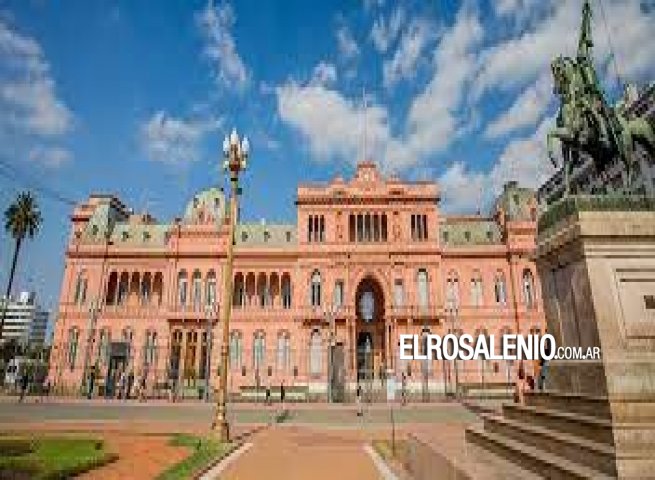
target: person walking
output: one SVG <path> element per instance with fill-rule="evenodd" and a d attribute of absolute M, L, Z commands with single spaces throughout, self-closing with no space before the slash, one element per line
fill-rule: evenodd
<path fill-rule="evenodd" d="M 146 393 L 147 377 L 148 373 L 146 369 L 142 374 L 139 381 L 139 401 L 144 402 L 145 402 L 146 398 Z"/>
<path fill-rule="evenodd" d="M 94 389 L 95 384 L 96 370 L 95 366 L 91 366 L 88 377 L 87 399 L 91 399 L 93 395 Z"/>
<path fill-rule="evenodd" d="M 280 398 L 281 406 L 284 407 L 285 401 L 285 394 L 286 396 L 284 380 L 282 380 L 280 386 Z"/>
<path fill-rule="evenodd" d="M 363 415 L 362 396 L 362 389 L 360 384 L 359 383 L 357 384 L 356 393 L 357 417 L 361 417 Z"/>
<path fill-rule="evenodd" d="M 515 403 L 524 404 L 524 400 L 525 378 L 526 377 L 525 372 L 525 368 L 522 359 L 519 364 L 516 383 L 515 394 L 514 399 Z"/>
<path fill-rule="evenodd" d="M 131 393 L 134 383 L 134 377 L 135 379 L 134 373 L 132 369 L 130 369 L 127 379 L 126 390 L 125 399 L 128 400 L 130 399 Z"/>
<path fill-rule="evenodd" d="M 266 401 L 266 406 L 271 405 L 271 392 L 270 381 L 267 380 L 265 389 Z"/>
<path fill-rule="evenodd" d="M 23 402 L 27 392 L 29 383 L 29 376 L 26 368 L 24 370 L 20 378 L 20 386 L 21 392 L 19 402 L 21 403 Z"/>
<path fill-rule="evenodd" d="M 118 394 L 117 398 L 119 399 L 123 399 L 125 398 L 125 394 L 126 384 L 127 379 L 125 370 L 121 370 L 120 376 L 119 377 Z"/>

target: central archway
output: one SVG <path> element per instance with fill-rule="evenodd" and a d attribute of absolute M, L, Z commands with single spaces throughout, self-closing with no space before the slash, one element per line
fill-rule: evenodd
<path fill-rule="evenodd" d="M 361 280 L 357 287 L 355 295 L 356 319 L 356 337 L 357 381 L 370 381 L 383 375 L 386 365 L 385 353 L 387 340 L 385 336 L 385 313 L 384 308 L 385 304 L 384 291 L 379 281 L 373 275 L 368 275 Z"/>

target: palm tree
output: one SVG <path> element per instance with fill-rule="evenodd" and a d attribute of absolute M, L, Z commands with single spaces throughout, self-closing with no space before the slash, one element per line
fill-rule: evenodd
<path fill-rule="evenodd" d="M 18 195 L 16 199 L 7 209 L 4 213 L 5 219 L 5 230 L 13 237 L 15 244 L 11 268 L 6 291 L 4 306 L 0 313 L 0 338 L 2 338 L 6 309 L 11 291 L 21 244 L 26 237 L 32 239 L 38 232 L 42 223 L 41 213 L 34 196 L 29 192 L 23 192 Z"/>

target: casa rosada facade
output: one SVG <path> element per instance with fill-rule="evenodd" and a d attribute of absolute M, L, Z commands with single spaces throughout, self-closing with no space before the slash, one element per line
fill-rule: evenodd
<path fill-rule="evenodd" d="M 358 381 L 380 396 L 387 395 L 390 378 L 409 393 L 438 394 L 466 388 L 488 388 L 512 382 L 518 369 L 511 362 L 471 361 L 467 362 L 409 361 L 399 360 L 400 334 L 491 334 L 543 332 L 545 323 L 534 261 L 537 204 L 533 192 L 509 181 L 495 202 L 490 217 L 445 215 L 439 211 L 440 192 L 434 182 L 404 182 L 394 177 L 384 178 L 372 162 L 361 162 L 351 180 L 337 178 L 328 183 L 297 187 L 297 224 L 239 223 L 236 229 L 229 353 L 229 391 L 244 398 L 268 384 L 276 388 L 283 380 L 289 391 L 317 398 L 351 398 Z M 153 395 L 166 390 L 203 388 L 208 378 L 214 388 L 219 380 L 221 331 L 220 318 L 228 226 L 226 198 L 220 189 L 211 188 L 194 195 L 181 218 L 161 224 L 147 214 L 134 214 L 115 196 L 93 195 L 74 209 L 52 350 L 50 378 L 59 389 L 79 389 L 94 370 L 94 387 L 110 393 L 122 371 L 133 373 L 135 380 L 144 378 L 147 390 Z"/>

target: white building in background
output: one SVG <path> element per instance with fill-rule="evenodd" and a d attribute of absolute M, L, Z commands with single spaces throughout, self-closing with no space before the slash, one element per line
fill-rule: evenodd
<path fill-rule="evenodd" d="M 45 343 L 49 314 L 47 310 L 41 308 L 37 302 L 35 293 L 25 291 L 20 293 L 17 299 L 10 297 L 5 315 L 5 319 L 0 339 L 1 344 L 14 338 L 24 345 L 42 345 Z M 6 299 L 0 299 L 0 309 L 5 307 Z"/>

